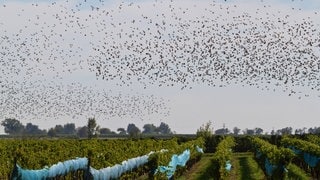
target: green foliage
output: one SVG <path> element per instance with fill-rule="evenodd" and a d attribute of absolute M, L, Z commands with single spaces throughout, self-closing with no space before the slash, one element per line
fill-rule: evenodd
<path fill-rule="evenodd" d="M 291 150 L 286 148 L 280 147 L 279 148 L 276 146 L 266 141 L 259 138 L 259 137 L 256 137 L 252 138 L 252 141 L 255 146 L 255 148 L 261 152 L 272 164 L 277 165 L 288 165 L 293 157 L 294 157 L 294 155 Z"/>
<path fill-rule="evenodd" d="M 87 125 L 88 137 L 90 139 L 96 136 L 97 134 L 98 129 L 97 124 L 95 118 L 89 118 L 88 121 Z"/>
<path fill-rule="evenodd" d="M 126 130 L 123 128 L 118 128 L 117 131 L 118 131 L 120 135 L 125 135 L 126 134 Z"/>
<path fill-rule="evenodd" d="M 13 135 L 22 134 L 24 130 L 24 125 L 19 121 L 15 119 L 12 119 L 8 118 L 1 122 L 1 125 L 4 126 L 5 133 L 7 133 L 11 135 Z"/>
<path fill-rule="evenodd" d="M 158 133 L 157 128 L 154 124 L 146 124 L 143 126 L 143 130 L 144 129 L 142 133 L 145 134 L 157 134 Z"/>
<path fill-rule="evenodd" d="M 287 146 L 292 146 L 299 149 L 300 150 L 304 152 L 305 152 L 309 153 L 318 157 L 320 157 L 320 146 L 311 142 L 310 142 L 303 140 L 295 138 L 285 137 L 283 137 L 281 141 L 282 145 Z"/>
<path fill-rule="evenodd" d="M 140 130 L 135 124 L 131 123 L 132 124 L 128 124 L 127 131 L 128 134 L 132 137 L 136 137 L 142 132 Z"/>
<path fill-rule="evenodd" d="M 198 137 L 202 137 L 204 139 L 205 143 L 205 152 L 210 153 L 211 153 L 215 151 L 215 148 L 220 141 L 219 137 L 221 136 L 213 136 L 213 131 L 212 122 L 210 121 L 205 124 L 204 124 L 197 130 L 196 135 Z"/>
<path fill-rule="evenodd" d="M 239 136 L 239 134 L 241 130 L 242 129 L 237 128 L 239 127 L 234 127 L 233 130 L 233 134 L 237 136 L 238 134 Z"/>
<path fill-rule="evenodd" d="M 159 132 L 161 134 L 172 134 L 172 132 L 170 128 L 169 129 L 169 125 L 163 122 L 161 122 L 159 126 L 158 128 L 157 126 L 157 132 Z"/>
<path fill-rule="evenodd" d="M 316 144 L 320 146 L 320 136 L 318 135 L 312 135 L 310 134 L 306 136 L 306 140 L 312 143 Z"/>
<path fill-rule="evenodd" d="M 246 153 L 236 153 L 234 156 L 235 162 L 237 158 L 238 159 L 240 168 L 239 171 L 239 173 L 240 179 L 253 180 L 261 180 L 265 179 L 265 176 L 263 171 L 259 166 L 259 164 L 255 161 L 253 157 L 253 153 L 249 152 L 244 152 Z M 237 165 L 236 163 L 235 166 Z"/>
<path fill-rule="evenodd" d="M 185 142 L 181 144 L 178 144 L 177 140 L 178 139 L 174 138 L 167 143 L 170 143 L 170 148 L 166 149 L 169 151 L 165 152 L 158 152 L 154 154 L 150 157 L 150 163 L 152 164 L 151 169 L 155 169 L 154 170 L 160 166 L 167 166 L 171 160 L 172 155 L 175 154 L 181 154 L 184 150 L 189 149 L 190 151 L 190 158 L 186 166 L 187 167 L 178 167 L 176 172 L 174 176 L 177 177 L 181 175 L 185 170 L 189 168 L 196 162 L 201 159 L 202 153 L 197 152 L 196 146 L 203 147 L 204 143 L 204 142 L 203 138 L 199 138 Z M 156 179 L 166 179 L 164 175 L 165 174 L 159 173 L 156 174 Z"/>
<path fill-rule="evenodd" d="M 320 178 L 320 163 L 315 164 L 315 167 L 309 167 L 309 165 L 308 160 L 305 159 L 304 154 L 307 153 L 311 155 L 319 158 L 320 156 L 320 146 L 311 142 L 306 141 L 301 139 L 289 137 L 283 137 L 281 141 L 281 142 L 283 146 L 292 147 L 301 151 L 303 153 L 298 154 L 297 156 L 300 161 L 304 161 L 308 166 L 299 166 L 301 167 L 305 170 L 307 171 L 311 171 L 313 177 L 317 179 Z M 312 138 L 312 137 L 311 135 L 310 138 Z M 315 137 L 313 137 L 313 138 L 317 138 Z"/>
<path fill-rule="evenodd" d="M 258 137 L 252 137 L 252 142 L 256 150 L 256 156 L 258 159 L 260 166 L 264 168 L 266 172 L 265 165 L 266 158 L 272 165 L 276 165 L 277 167 L 274 171 L 274 172 L 271 176 L 271 178 L 280 179 L 284 179 L 285 175 L 284 167 L 288 167 L 287 166 L 291 161 L 294 156 L 293 152 L 289 149 L 281 147 L 279 148 L 275 145 L 271 144 L 268 142 Z"/>
<path fill-rule="evenodd" d="M 288 168 L 288 178 L 286 179 L 294 179 L 305 180 L 309 180 L 312 178 L 308 176 L 302 169 L 295 165 L 291 163 L 290 163 L 287 168 Z"/>
<path fill-rule="evenodd" d="M 235 137 L 236 144 L 234 148 L 234 151 L 237 152 L 247 152 L 252 150 L 252 144 L 250 138 L 250 136 L 244 135 L 240 135 Z"/>
<path fill-rule="evenodd" d="M 100 128 L 99 131 L 100 134 L 102 135 L 115 134 L 116 134 L 116 133 L 112 131 L 108 128 Z"/>
<path fill-rule="evenodd" d="M 134 172 L 132 176 L 137 176 L 137 174 L 142 174 L 151 170 L 155 170 L 160 165 L 167 165 L 171 158 L 172 154 L 177 153 L 181 153 L 182 149 L 191 148 L 191 157 L 193 158 L 198 157 L 194 145 L 196 144 L 202 147 L 203 141 L 201 138 L 183 143 L 184 144 L 178 144 L 177 139 L 174 138 L 170 140 L 157 140 L 151 139 L 137 140 L 123 139 L 111 140 L 89 139 L 82 140 L 70 139 L 59 139 L 55 140 L 43 139 L 20 139 L 22 140 L 4 139 L 0 140 L 0 179 L 7 177 L 10 173 L 14 165 L 14 159 L 16 159 L 18 164 L 22 167 L 28 169 L 40 169 L 46 166 L 50 166 L 57 163 L 78 157 L 90 157 L 90 165 L 96 169 L 99 169 L 118 164 L 125 160 L 147 154 L 152 151 L 158 151 L 162 149 L 168 149 L 168 153 L 155 153 L 156 159 L 150 162 L 150 166 L 146 165 L 145 167 L 139 168 Z M 125 177 L 130 177 L 130 175 L 126 173 Z"/>
<path fill-rule="evenodd" d="M 68 123 L 64 125 L 63 128 L 63 133 L 66 134 L 72 134 L 72 135 L 76 134 L 76 130 L 75 125 L 74 123 Z"/>
<path fill-rule="evenodd" d="M 78 128 L 77 132 L 77 136 L 81 138 L 89 137 L 88 134 L 88 127 L 87 126 L 83 126 L 83 127 Z"/>
<path fill-rule="evenodd" d="M 226 163 L 232 159 L 232 149 L 235 145 L 235 142 L 234 137 L 230 136 L 226 136 L 218 145 L 216 149 L 216 151 L 213 156 L 213 160 L 212 161 L 214 169 L 213 170 L 213 175 L 215 179 L 225 179 L 228 177 L 229 173 L 225 167 L 226 167 Z"/>
<path fill-rule="evenodd" d="M 43 130 L 39 129 L 38 125 L 35 125 L 31 123 L 27 123 L 26 125 L 23 133 L 25 134 L 32 135 L 45 135 L 47 134 L 46 130 Z"/>
<path fill-rule="evenodd" d="M 58 135 L 57 134 L 54 128 L 50 128 L 48 132 L 48 136 L 50 137 L 54 137 Z"/>
<path fill-rule="evenodd" d="M 203 137 L 205 139 L 210 138 L 213 134 L 212 122 L 210 121 L 208 122 L 207 123 L 202 125 L 197 131 L 196 133 L 197 137 Z"/>

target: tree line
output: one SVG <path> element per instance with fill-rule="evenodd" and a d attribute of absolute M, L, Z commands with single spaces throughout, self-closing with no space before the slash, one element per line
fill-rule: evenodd
<path fill-rule="evenodd" d="M 242 133 L 242 134 L 247 135 L 290 135 L 294 134 L 298 135 L 309 134 L 320 134 L 320 127 L 306 128 L 307 127 L 299 128 L 294 130 L 292 127 L 288 127 L 282 128 L 276 130 L 272 129 L 270 133 L 265 131 L 261 128 L 257 127 L 252 129 L 246 128 L 242 130 L 240 128 L 236 127 L 235 127 L 231 130 L 225 127 L 217 129 L 218 130 L 213 131 L 213 126 L 211 121 L 201 125 L 201 127 L 197 130 L 196 134 L 198 135 L 205 136 L 210 136 L 211 134 L 220 135 L 238 135 Z"/>
<path fill-rule="evenodd" d="M 63 136 L 89 137 L 89 138 L 101 135 L 122 135 L 137 136 L 141 134 L 156 135 L 168 135 L 173 134 L 168 124 L 161 122 L 159 126 L 155 126 L 154 124 L 144 124 L 142 130 L 133 123 L 128 124 L 127 128 L 118 128 L 116 132 L 111 130 L 108 128 L 99 126 L 94 118 L 89 118 L 87 125 L 78 127 L 73 123 L 67 123 L 63 125 L 60 124 L 48 129 L 40 129 L 38 125 L 30 123 L 23 125 L 20 121 L 13 118 L 8 118 L 1 122 L 1 124 L 4 128 L 5 132 L 9 135 L 46 135 L 50 137 Z M 205 131 L 210 134 L 223 135 L 231 134 L 236 135 L 242 134 L 249 135 L 260 135 L 267 134 L 274 135 L 307 134 L 320 134 L 320 127 L 308 128 L 305 127 L 296 129 L 295 130 L 291 127 L 287 127 L 276 130 L 273 130 L 269 133 L 258 127 L 251 129 L 246 128 L 242 130 L 236 126 L 231 130 L 224 127 L 213 131 L 212 123 L 210 121 L 204 124 L 197 130 L 196 135 L 200 132 Z"/>
<path fill-rule="evenodd" d="M 89 118 L 86 126 L 76 127 L 75 123 L 67 123 L 63 125 L 59 124 L 54 127 L 48 129 L 48 130 L 44 129 L 40 129 L 39 126 L 31 123 L 27 123 L 26 125 L 22 124 L 19 120 L 12 118 L 7 118 L 0 123 L 4 128 L 5 133 L 15 136 L 20 135 L 42 135 L 51 137 L 64 136 L 76 136 L 81 138 L 86 137 L 90 138 L 99 136 L 100 135 L 122 135 L 137 136 L 141 134 L 158 135 L 164 135 L 173 134 L 168 124 L 161 122 L 159 126 L 152 124 L 144 124 L 143 128 L 142 130 L 133 123 L 128 124 L 127 128 L 118 128 L 117 132 L 113 131 L 108 128 L 104 127 L 100 127 L 96 122 L 95 118 Z"/>
<path fill-rule="evenodd" d="M 289 135 L 296 134 L 300 135 L 305 134 L 320 134 L 320 127 L 308 128 L 305 127 L 296 129 L 295 130 L 291 127 L 289 127 L 281 128 L 276 130 L 272 129 L 270 133 L 263 130 L 262 128 L 257 127 L 252 129 L 246 128 L 243 131 L 242 129 L 242 134 L 249 135 Z M 234 127 L 232 131 L 227 128 L 223 128 L 215 130 L 214 133 L 214 134 L 218 135 L 231 134 L 238 135 L 241 133 L 241 129 L 237 128 L 239 127 Z"/>

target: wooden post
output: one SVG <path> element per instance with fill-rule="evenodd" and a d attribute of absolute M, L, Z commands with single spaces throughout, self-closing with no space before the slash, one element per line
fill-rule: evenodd
<path fill-rule="evenodd" d="M 8 175 L 9 180 L 10 179 L 13 179 L 14 177 L 17 178 L 19 174 L 17 164 L 17 154 L 14 158 L 14 166 L 12 171 L 11 174 Z"/>
<path fill-rule="evenodd" d="M 86 180 L 93 179 L 90 172 L 91 156 L 92 153 L 89 151 L 88 154 L 87 158 L 88 156 L 88 162 L 87 167 L 83 175 L 85 176 L 82 178 Z"/>

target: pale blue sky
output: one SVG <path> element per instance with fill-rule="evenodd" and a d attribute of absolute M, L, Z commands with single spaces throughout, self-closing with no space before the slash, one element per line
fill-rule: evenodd
<path fill-rule="evenodd" d="M 277 90 L 262 90 L 255 87 L 233 84 L 222 87 L 207 86 L 202 83 L 191 83 L 192 89 L 186 89 L 182 90 L 180 85 L 172 87 L 160 87 L 148 84 L 146 89 L 140 84 L 133 81 L 133 85 L 127 86 L 117 86 L 117 81 L 107 81 L 95 78 L 95 72 L 90 72 L 87 59 L 94 58 L 96 52 L 91 49 L 91 43 L 99 45 L 103 43 L 100 38 L 107 29 L 99 31 L 95 29 L 94 23 L 101 23 L 105 20 L 117 23 L 129 18 L 141 18 L 140 14 L 145 14 L 157 21 L 154 10 L 167 14 L 169 10 L 164 8 L 170 1 L 124 1 L 126 9 L 118 12 L 119 1 L 107 0 L 102 4 L 97 1 L 67 1 L 14 1 L 0 0 L 0 47 L 8 49 L 1 52 L 7 51 L 16 54 L 21 54 L 29 58 L 40 57 L 40 63 L 26 60 L 21 68 L 19 58 L 0 54 L 0 63 L 7 64 L 0 69 L 4 75 L 0 80 L 7 83 L 17 81 L 12 87 L 24 87 L 23 82 L 32 84 L 37 81 L 43 82 L 44 86 L 48 85 L 48 81 L 66 86 L 71 83 L 78 83 L 85 87 L 89 87 L 96 92 L 108 91 L 112 95 L 121 92 L 126 95 L 137 95 L 156 96 L 155 101 L 163 98 L 167 107 L 162 113 L 146 114 L 136 116 L 110 117 L 103 115 L 96 115 L 99 126 L 108 127 L 115 131 L 118 127 L 126 127 L 128 123 L 136 123 L 140 128 L 147 123 L 153 123 L 159 125 L 161 121 L 168 123 L 171 128 L 178 133 L 195 133 L 200 126 L 208 121 L 212 121 L 215 129 L 222 128 L 223 124 L 230 129 L 236 126 L 242 129 L 260 127 L 268 131 L 290 126 L 296 128 L 320 126 L 320 100 L 319 96 L 320 92 L 306 87 L 293 87 L 304 92 L 299 95 L 288 96 L 288 92 L 283 92 L 283 87 L 271 87 Z M 174 7 L 188 8 L 189 13 L 182 18 L 191 19 L 203 16 L 211 17 L 203 10 L 207 7 L 227 20 L 217 20 L 217 24 L 231 22 L 232 17 L 246 13 L 250 15 L 265 18 L 270 18 L 276 21 L 277 17 L 284 18 L 286 14 L 291 16 L 286 20 L 290 23 L 302 22 L 309 17 L 319 32 L 320 26 L 320 3 L 316 0 L 280 0 L 248 0 L 238 1 L 234 0 L 226 1 L 222 0 L 210 1 L 205 0 L 197 1 L 191 1 L 173 0 Z M 0 117 L 16 117 L 25 124 L 31 122 L 45 129 L 68 122 L 72 122 L 79 126 L 85 125 L 88 117 L 94 114 L 94 109 L 82 116 L 74 117 L 73 112 L 65 117 L 60 116 L 43 119 L 31 114 L 24 113 L 25 118 L 19 118 L 19 109 L 5 108 L 3 100 L 0 107 L 3 112 Z M 12 45 L 22 43 L 25 37 L 29 42 L 42 47 L 20 48 Z M 80 18 L 81 23 L 85 25 L 84 30 L 79 26 L 70 26 L 76 18 L 69 17 L 73 15 Z M 102 18 L 96 14 L 104 10 L 109 11 L 113 19 Z M 43 35 L 51 34 L 51 29 L 58 34 L 50 36 L 47 42 Z M 37 40 L 29 36 L 35 32 L 41 35 Z M 116 34 L 119 29 L 110 26 L 110 31 Z M 131 3 L 142 8 L 137 11 L 136 7 L 126 6 Z M 13 71 L 6 69 L 13 66 L 15 70 L 20 70 L 17 74 Z M 66 96 L 64 91 L 57 91 L 58 96 Z M 100 7 L 99 11 L 92 11 L 91 6 Z M 28 52 L 41 53 L 36 55 L 27 56 Z M 315 54 L 320 58 L 320 50 L 315 49 Z M 83 20 L 90 16 L 97 18 L 87 21 Z M 10 99 L 10 102 L 22 103 L 21 101 Z M 63 19 L 58 21 L 55 17 L 57 14 Z M 1 95 L 3 99 L 8 99 L 5 93 Z M 6 42 L 5 36 L 10 38 L 11 42 Z M 152 4 L 156 4 L 157 9 L 152 9 Z M 231 10 L 230 14 L 226 14 L 227 9 Z M 164 115 L 170 109 L 170 115 Z M 168 17 L 168 21 L 176 22 Z M 96 33 L 90 35 L 89 30 Z M 88 33 L 87 37 L 80 33 Z M 59 23 L 65 18 L 65 23 Z M 8 91 L 3 86 L 1 90 Z M 20 37 L 13 37 L 17 33 Z M 311 94 L 306 98 L 304 94 Z M 4 133 L 1 126 L 0 133 Z M 36 7 L 32 4 L 39 3 Z M 215 5 L 209 8 L 209 4 Z M 41 30 L 41 26 L 47 27 Z M 258 8 L 260 13 L 256 14 Z M 52 6 L 53 2 L 58 3 Z M 15 95 L 18 100 L 19 95 Z"/>

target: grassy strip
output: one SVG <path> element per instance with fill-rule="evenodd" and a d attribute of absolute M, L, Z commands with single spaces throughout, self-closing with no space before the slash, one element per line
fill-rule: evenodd
<path fill-rule="evenodd" d="M 227 179 L 234 180 L 239 180 L 241 175 L 241 171 L 240 162 L 238 157 L 239 153 L 234 153 L 234 155 L 232 157 L 231 162 L 232 166 L 229 176 L 228 175 Z"/>
<path fill-rule="evenodd" d="M 262 170 L 259 166 L 257 162 L 253 159 L 253 153 L 248 152 L 250 153 L 234 153 L 234 155 L 231 161 L 232 165 L 232 169 L 229 176 L 225 179 L 240 180 L 265 180 L 266 178 Z M 212 154 L 204 154 L 199 162 L 195 164 L 193 168 L 191 168 L 189 172 L 186 173 L 182 176 L 177 179 L 179 180 L 187 180 L 191 179 L 198 180 L 212 180 L 213 178 L 212 168 L 213 168 L 212 158 Z"/>
<path fill-rule="evenodd" d="M 253 153 L 236 153 L 235 155 L 239 160 L 240 170 L 240 174 L 238 179 L 243 180 L 262 180 L 266 179 L 265 175 L 262 170 L 259 166 L 257 162 L 253 159 Z"/>
<path fill-rule="evenodd" d="M 210 176 L 210 171 L 212 168 L 212 153 L 207 153 L 202 156 L 200 161 L 195 164 L 190 170 L 178 178 L 176 179 L 179 180 L 183 180 L 196 179 L 194 180 L 200 179 L 204 179 L 208 180 L 213 179 L 212 176 L 211 174 Z"/>
<path fill-rule="evenodd" d="M 294 164 L 290 163 L 287 167 L 288 171 L 288 175 L 286 179 L 291 180 L 291 179 L 308 180 L 313 179 L 305 173 L 306 172 Z"/>

